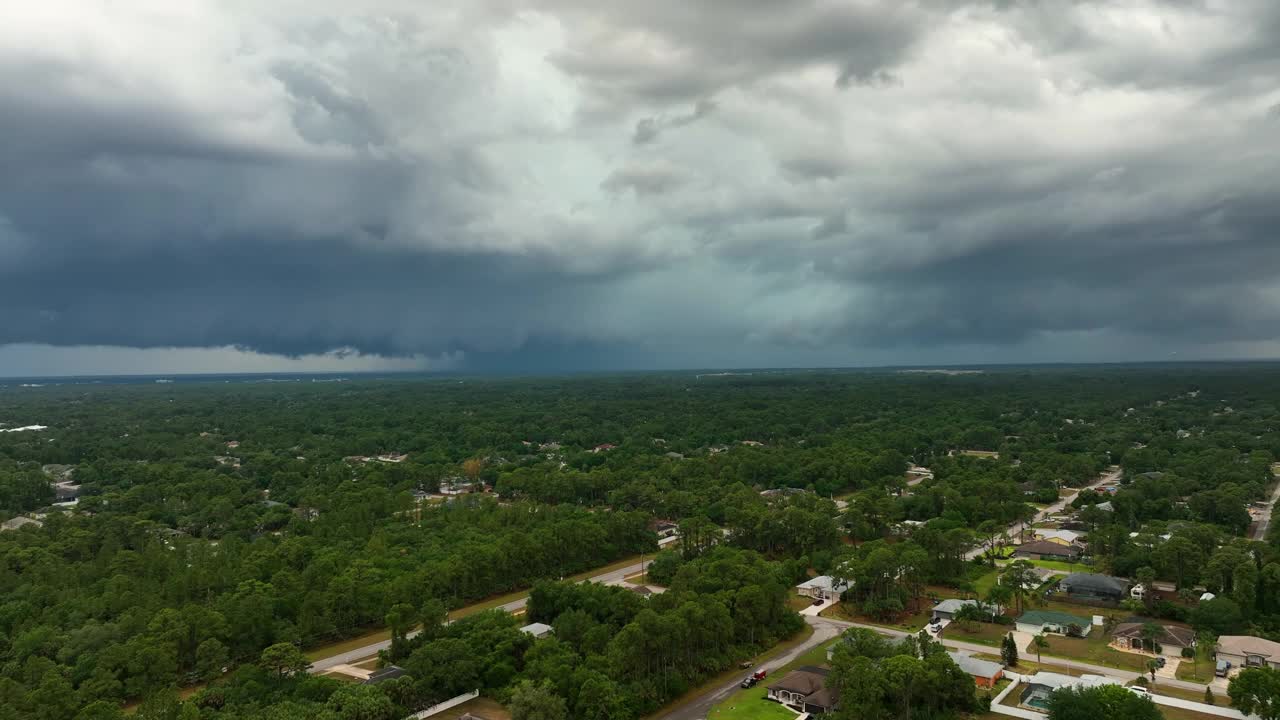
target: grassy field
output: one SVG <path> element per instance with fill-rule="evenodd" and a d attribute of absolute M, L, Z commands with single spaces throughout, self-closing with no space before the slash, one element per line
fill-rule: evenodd
<path fill-rule="evenodd" d="M 797 612 L 811 606 L 812 604 L 812 599 L 808 597 L 797 594 L 792 594 L 788 600 L 788 604 L 791 609 Z"/>
<path fill-rule="evenodd" d="M 708 711 L 707 720 L 792 720 L 797 713 L 776 702 L 766 700 L 766 682 L 758 684 L 752 688 L 736 692 L 725 701 Z"/>
<path fill-rule="evenodd" d="M 1161 683 L 1162 677 L 1155 684 L 1147 686 L 1153 693 L 1170 697 L 1174 697 L 1195 702 L 1204 702 L 1204 695 L 1203 691 L 1195 691 L 1166 685 Z M 1227 705 L 1230 699 L 1226 697 L 1225 692 L 1217 692 L 1216 697 L 1215 704 L 1220 705 Z"/>
<path fill-rule="evenodd" d="M 1215 679 L 1215 662 L 1211 660 L 1199 660 L 1197 673 L 1196 663 L 1184 658 L 1175 672 L 1177 679 L 1205 684 Z"/>
<path fill-rule="evenodd" d="M 858 613 L 855 607 L 847 603 L 839 603 L 822 611 L 821 615 L 825 617 L 911 632 L 919 632 L 932 616 L 932 606 L 925 599 L 920 610 L 900 616 L 892 622 L 886 622 Z"/>
<path fill-rule="evenodd" d="M 1043 568 L 1062 571 L 1066 573 L 1083 572 L 1087 573 L 1092 572 L 1096 572 L 1097 568 L 1089 564 L 1058 561 L 1042 560 L 1028 560 L 1032 565 Z"/>
<path fill-rule="evenodd" d="M 1043 654 L 1078 660 L 1089 663 L 1125 670 L 1131 670 L 1137 673 L 1145 672 L 1147 663 L 1151 657 L 1118 651 L 1107 646 L 1107 638 L 1100 628 L 1094 628 L 1087 638 L 1072 638 L 1049 635 L 1045 636 L 1049 643 L 1049 647 L 1043 650 Z M 1034 648 L 1029 647 L 1022 653 L 1028 657 L 1035 657 Z"/>
<path fill-rule="evenodd" d="M 649 718 L 661 717 L 673 712 L 733 679 L 743 677 L 748 671 L 738 668 L 733 668 L 709 679 L 697 687 L 691 689 L 656 712 L 649 716 Z M 813 627 L 806 624 L 797 635 L 776 645 L 764 653 L 752 659 L 753 664 L 759 664 L 800 645 L 813 635 Z M 777 705 L 774 703 L 767 703 L 761 700 L 760 705 Z M 788 718 L 794 717 L 795 713 L 787 713 Z M 807 653 L 803 657 L 807 657 L 812 653 Z M 764 686 L 756 685 L 763 690 Z"/>
<path fill-rule="evenodd" d="M 1029 660 L 1025 655 L 1020 655 L 1018 666 L 1012 670 L 1018 673 L 1029 675 L 1040 671 L 1044 671 L 1073 676 L 1081 676 L 1087 672 L 1074 667 L 1037 663 L 1033 654 Z M 1003 662 L 999 654 L 975 653 L 973 657 L 999 663 Z"/>
<path fill-rule="evenodd" d="M 953 640 L 981 644 L 998 647 L 1005 635 L 1012 630 L 1013 626 L 1000 625 L 992 623 L 975 623 L 971 629 L 964 628 L 953 622 L 943 630 L 943 638 Z"/>
<path fill-rule="evenodd" d="M 999 574 L 999 570 L 993 570 L 980 576 L 973 581 L 974 591 L 980 597 L 985 598 L 990 589 L 996 585 L 998 580 Z"/>
<path fill-rule="evenodd" d="M 1158 705 L 1158 709 L 1163 716 L 1168 720 L 1223 720 L 1220 716 L 1203 713 L 1190 710 L 1162 705 Z"/>

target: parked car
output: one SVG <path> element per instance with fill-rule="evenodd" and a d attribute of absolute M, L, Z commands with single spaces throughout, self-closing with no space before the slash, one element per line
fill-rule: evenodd
<path fill-rule="evenodd" d="M 1229 661 L 1223 660 L 1218 660 L 1216 664 L 1215 673 L 1218 677 L 1227 677 L 1232 665 Z"/>
<path fill-rule="evenodd" d="M 752 676 L 749 676 L 740 683 L 741 688 L 746 689 L 753 687 L 758 681 Z"/>
<path fill-rule="evenodd" d="M 1163 668 L 1166 666 L 1167 662 L 1166 658 L 1162 656 L 1158 656 L 1155 660 L 1156 664 L 1158 668 Z"/>
<path fill-rule="evenodd" d="M 1139 686 L 1128 686 L 1128 689 L 1132 692 L 1140 696 L 1146 697 L 1150 697 L 1151 695 L 1150 691 L 1146 688 Z"/>
<path fill-rule="evenodd" d="M 739 664 L 739 669 L 748 669 L 753 665 L 752 661 L 748 660 L 749 661 L 744 661 Z"/>
<path fill-rule="evenodd" d="M 818 606 L 822 605 L 825 601 L 820 598 L 816 598 L 812 601 L 811 605 L 814 606 Z"/>

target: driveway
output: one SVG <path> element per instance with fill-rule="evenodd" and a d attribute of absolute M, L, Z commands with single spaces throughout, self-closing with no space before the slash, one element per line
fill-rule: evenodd
<path fill-rule="evenodd" d="M 835 598 L 822 601 L 824 602 L 820 605 L 810 605 L 799 612 L 800 615 L 816 617 L 824 610 L 834 605 L 838 602 Z"/>

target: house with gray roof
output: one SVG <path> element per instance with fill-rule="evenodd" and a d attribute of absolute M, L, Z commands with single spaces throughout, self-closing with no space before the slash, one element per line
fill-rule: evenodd
<path fill-rule="evenodd" d="M 1126 598 L 1131 584 L 1126 580 L 1105 575 L 1090 573 L 1073 573 L 1060 581 L 1059 587 L 1061 591 L 1074 599 L 1097 602 L 1118 603 Z"/>
<path fill-rule="evenodd" d="M 976 685 L 983 687 L 993 687 L 999 679 L 1003 677 L 1004 668 L 1001 664 L 973 657 L 969 653 L 956 652 L 952 651 L 947 653 L 960 669 L 973 677 Z"/>
<path fill-rule="evenodd" d="M 1044 610 L 1032 610 L 1025 613 L 1016 619 L 1016 629 L 1020 632 L 1024 632 L 1034 635 L 1040 634 L 1073 635 L 1077 634 L 1082 637 L 1088 635 L 1092 627 L 1091 619 L 1061 612 Z"/>
<path fill-rule="evenodd" d="M 944 599 L 932 608 L 932 617 L 937 619 L 948 620 L 953 619 L 956 614 L 963 608 L 969 606 L 975 606 L 982 612 L 988 615 L 994 615 L 996 609 L 993 607 L 972 599 L 965 600 L 959 599 Z"/>
<path fill-rule="evenodd" d="M 831 576 L 824 575 L 813 578 L 796 586 L 796 590 L 798 594 L 816 599 L 829 600 L 838 600 L 845 591 L 850 587 L 848 581 L 841 581 Z"/>

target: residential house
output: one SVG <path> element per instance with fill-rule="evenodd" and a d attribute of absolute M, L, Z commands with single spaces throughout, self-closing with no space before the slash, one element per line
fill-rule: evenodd
<path fill-rule="evenodd" d="M 799 712 L 811 714 L 821 714 L 831 712 L 837 706 L 837 699 L 834 689 L 827 686 L 826 681 L 829 670 L 809 666 L 805 666 L 788 674 L 777 682 L 767 687 L 767 698 L 780 703 Z"/>
<path fill-rule="evenodd" d="M 673 452 L 668 452 L 664 455 L 667 459 L 674 460 L 684 460 L 684 455 L 680 453 L 672 451 Z"/>
<path fill-rule="evenodd" d="M 1073 545 L 1066 545 L 1048 540 L 1037 540 L 1019 545 L 1011 555 L 1015 558 L 1023 558 L 1037 560 L 1045 560 L 1069 562 L 1074 562 L 1080 559 L 1082 552 L 1080 547 Z"/>
<path fill-rule="evenodd" d="M 472 493 L 476 491 L 476 484 L 464 481 L 458 478 L 454 478 L 440 483 L 439 489 L 440 495 L 451 496 L 458 496 Z"/>
<path fill-rule="evenodd" d="M 794 496 L 810 492 L 802 488 L 786 487 L 769 489 L 760 492 L 760 495 L 769 499 Z"/>
<path fill-rule="evenodd" d="M 652 590 L 648 587 L 643 585 L 635 585 L 628 588 L 629 591 L 646 598 L 654 594 Z"/>
<path fill-rule="evenodd" d="M 520 631 L 529 635 L 537 639 L 544 638 L 552 634 L 553 630 L 551 626 L 544 623 L 532 623 L 520 628 Z"/>
<path fill-rule="evenodd" d="M 1033 610 L 1025 613 L 1016 619 L 1016 629 L 1020 632 L 1025 632 L 1033 635 L 1040 634 L 1073 635 L 1086 636 L 1092 628 L 1091 619 L 1055 611 Z"/>
<path fill-rule="evenodd" d="M 23 527 L 30 526 L 38 528 L 42 527 L 43 523 L 38 520 L 23 516 L 17 516 L 0 524 L 0 531 L 8 531 L 17 530 Z"/>
<path fill-rule="evenodd" d="M 589 451 L 594 454 L 597 454 L 601 452 L 606 452 L 611 450 L 616 449 L 616 445 L 609 443 L 606 443 L 595 446 Z"/>
<path fill-rule="evenodd" d="M 995 614 L 995 608 L 972 599 L 965 600 L 957 599 L 946 599 L 938 603 L 932 610 L 932 618 L 944 620 L 949 620 L 953 619 L 956 613 L 966 606 L 975 606 L 982 612 L 987 615 L 991 615 Z"/>
<path fill-rule="evenodd" d="M 1101 675 L 1085 674 L 1078 677 L 1056 673 L 1040 671 L 1025 679 L 1027 687 L 1022 693 L 1019 700 L 1020 707 L 1040 712 L 1047 712 L 1049 696 L 1056 690 L 1075 687 L 1085 688 L 1106 685 L 1121 685 L 1123 682 Z"/>
<path fill-rule="evenodd" d="M 1218 638 L 1217 651 L 1217 659 L 1231 662 L 1234 667 L 1268 667 L 1280 669 L 1280 643 L 1252 636 L 1222 636 Z"/>
<path fill-rule="evenodd" d="M 1116 626 L 1110 644 L 1118 649 L 1145 652 L 1150 650 L 1150 643 L 1144 636 L 1144 628 L 1150 624 L 1159 628 L 1159 633 L 1153 638 L 1159 654 L 1169 657 L 1180 657 L 1183 649 L 1193 648 L 1195 644 L 1195 633 L 1191 628 L 1156 623 L 1139 618 L 1133 618 Z"/>
<path fill-rule="evenodd" d="M 1001 664 L 973 657 L 969 653 L 953 652 L 948 652 L 948 654 L 962 670 L 972 676 L 977 686 L 991 688 L 1003 677 L 1004 668 Z"/>
<path fill-rule="evenodd" d="M 1061 529 L 1048 529 L 1038 528 L 1033 530 L 1033 535 L 1038 539 L 1053 542 L 1064 545 L 1078 545 L 1080 541 L 1083 537 L 1083 533 L 1071 530 Z"/>
<path fill-rule="evenodd" d="M 666 520 L 654 520 L 649 523 L 649 528 L 656 533 L 659 538 L 663 538 L 672 537 L 678 534 L 678 524 L 674 522 Z"/>
<path fill-rule="evenodd" d="M 1074 573 L 1061 580 L 1059 587 L 1061 591 L 1074 599 L 1087 601 L 1117 603 L 1123 600 L 1127 595 L 1130 585 L 1128 581 L 1122 579 L 1104 575 L 1089 573 Z"/>
<path fill-rule="evenodd" d="M 800 595 L 823 600 L 838 600 L 849 588 L 848 581 L 840 581 L 830 576 L 817 576 L 796 586 L 796 590 Z"/>

